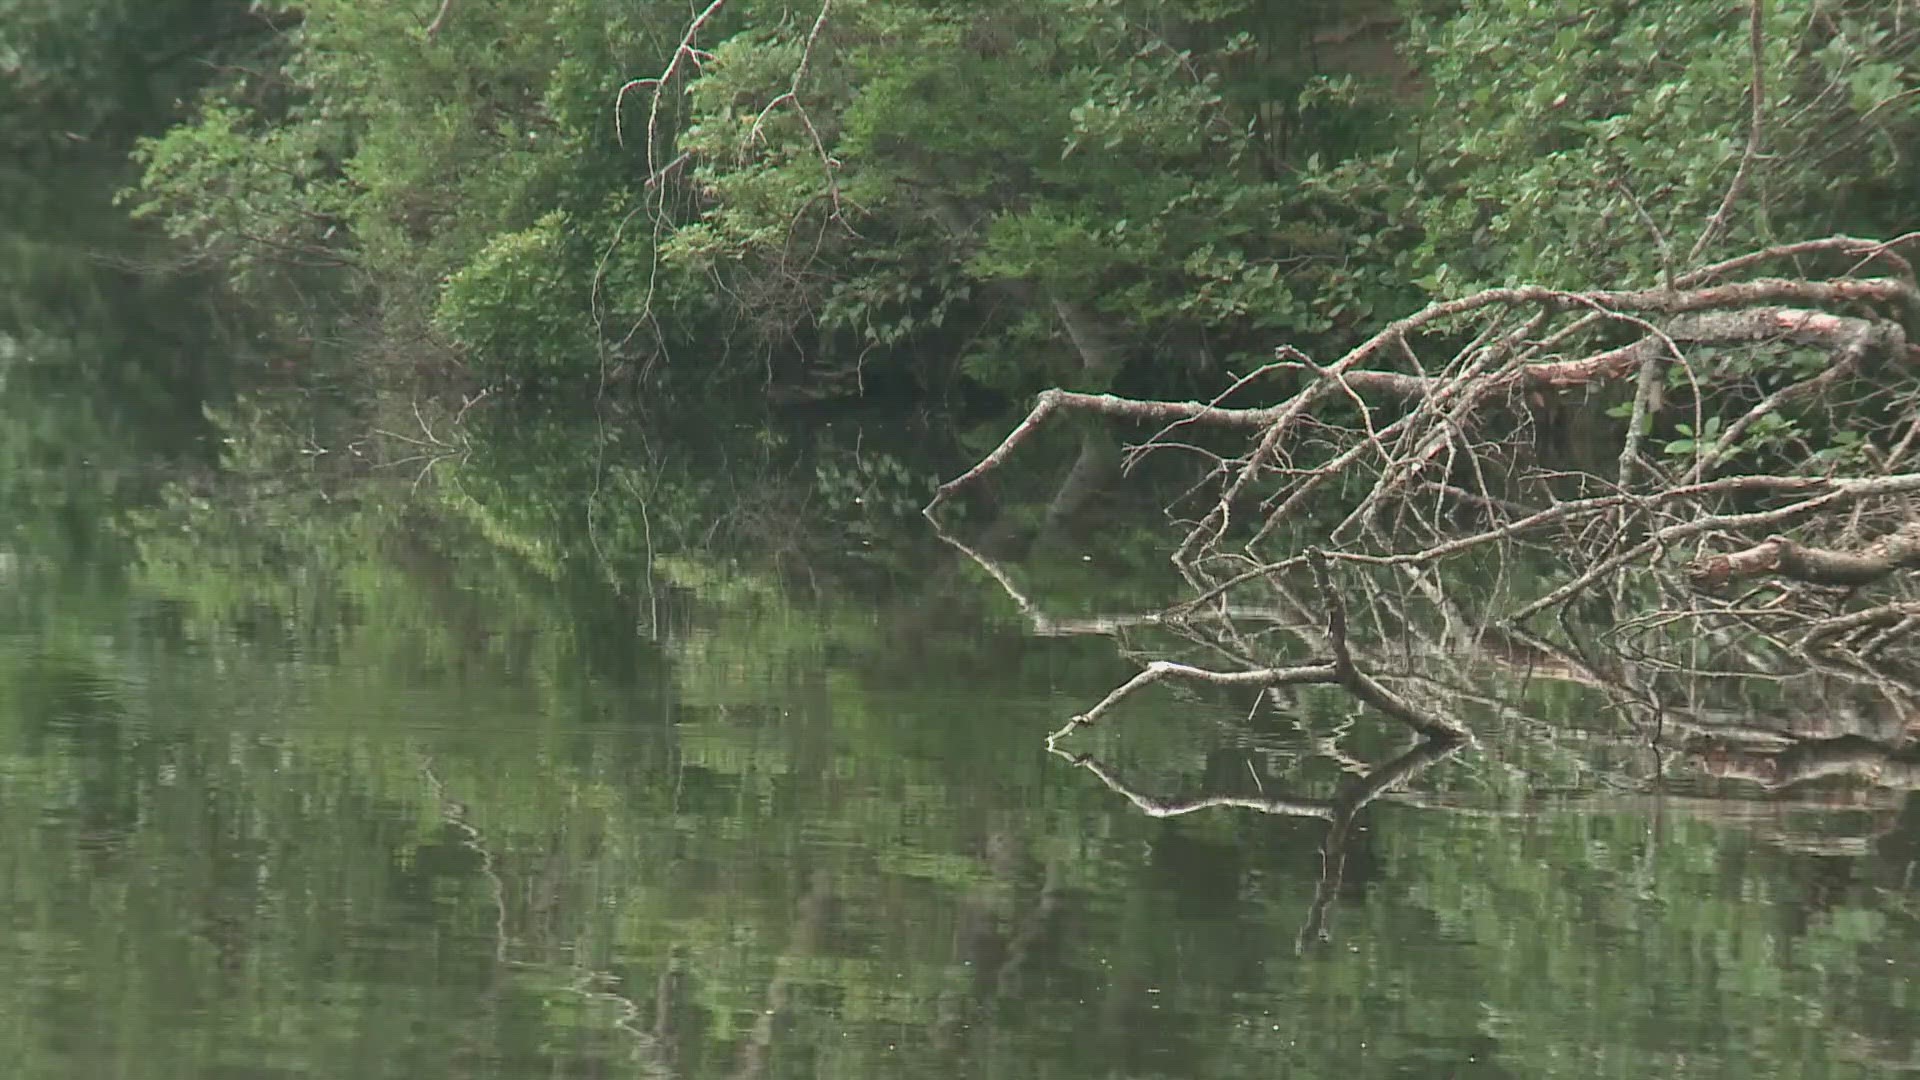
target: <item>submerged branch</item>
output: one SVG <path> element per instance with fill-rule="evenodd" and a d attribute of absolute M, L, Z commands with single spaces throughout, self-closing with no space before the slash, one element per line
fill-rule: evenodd
<path fill-rule="evenodd" d="M 1657 747 L 1665 730 L 1734 730 L 1722 706 L 1663 704 L 1657 685 L 1678 678 L 1839 678 L 1908 709 L 1920 657 L 1901 645 L 1920 622 L 1909 574 L 1920 562 L 1920 472 L 1901 470 L 1920 433 L 1920 353 L 1905 336 L 1920 310 L 1911 264 L 1888 242 L 1834 236 L 1765 249 L 1692 270 L 1674 269 L 1661 289 L 1575 291 L 1519 285 L 1433 303 L 1384 327 L 1328 364 L 1289 347 L 1208 402 L 1148 400 L 1048 389 L 996 448 L 936 491 L 927 516 L 1004 465 L 1062 411 L 1152 427 L 1128 460 L 1165 449 L 1198 450 L 1204 474 L 1176 503 L 1181 539 L 1172 557 L 1191 593 L 1165 613 L 1075 622 L 1074 631 L 1102 633 L 1149 627 L 1186 638 L 1220 658 L 1202 666 L 1158 658 L 1046 739 L 1050 751 L 1145 688 L 1168 679 L 1263 694 L 1288 686 L 1334 685 L 1371 711 L 1440 744 L 1470 741 L 1471 729 L 1452 713 L 1473 678 L 1432 675 L 1457 656 L 1520 677 L 1570 678 Z M 1736 274 L 1806 256 L 1851 258 L 1890 276 L 1728 280 Z M 1558 610 L 1567 640 L 1503 652 L 1525 621 Z M 989 571 L 1040 630 L 1050 626 L 1004 572 L 954 540 Z M 1591 610 L 1598 621 L 1590 636 L 1634 655 L 1592 655 L 1572 629 Z M 1214 805 L 1254 806 L 1236 796 L 1200 803 L 1136 803 L 1159 816 Z M 1586 441 L 1574 452 L 1552 446 L 1555 427 L 1572 427 Z M 1475 582 L 1463 604 L 1445 594 L 1446 573 Z M 1268 403 L 1226 407 L 1259 387 L 1279 388 Z M 1734 582 L 1751 583 L 1744 596 L 1717 595 Z"/>
<path fill-rule="evenodd" d="M 1325 554 L 1315 548 L 1307 554 L 1315 579 L 1328 610 L 1328 637 L 1333 654 L 1336 676 L 1339 682 L 1358 698 L 1394 719 L 1432 739 L 1447 741 L 1464 741 L 1471 737 L 1466 728 L 1455 721 L 1423 712 L 1373 679 L 1354 662 L 1347 636 L 1345 604 L 1340 592 L 1333 585 Z"/>

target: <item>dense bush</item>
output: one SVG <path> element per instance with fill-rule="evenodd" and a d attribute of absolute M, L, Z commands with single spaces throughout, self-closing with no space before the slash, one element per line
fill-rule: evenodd
<path fill-rule="evenodd" d="M 1499 281 L 1650 284 L 1664 265 L 1832 228 L 1896 231 L 1915 201 L 1911 170 L 1899 169 L 1920 125 L 1915 29 L 1878 3 L 1781 0 L 1764 6 L 1762 140 L 1749 148 L 1752 70 L 1745 6 L 1711 2 L 1602 6 L 1554 0 L 1389 5 L 1250 0 L 843 0 L 829 10 L 758 0 L 721 4 L 654 96 L 688 23 L 685 4 L 463 0 L 431 22 L 425 9 L 316 0 L 285 20 L 275 48 L 208 94 L 188 121 L 138 151 L 147 172 L 130 200 L 184 241 L 250 279 L 265 267 L 342 266 L 397 329 L 432 328 L 486 381 L 646 371 L 706 387 L 725 379 L 795 383 L 828 394 L 888 385 L 940 391 L 960 380 L 1015 395 L 1052 382 L 1165 390 L 1220 385 L 1222 370 L 1247 370 L 1284 341 L 1323 354 L 1426 297 Z"/>

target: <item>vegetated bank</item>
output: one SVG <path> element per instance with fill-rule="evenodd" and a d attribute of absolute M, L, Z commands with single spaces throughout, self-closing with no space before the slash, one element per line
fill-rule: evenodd
<path fill-rule="evenodd" d="M 366 349 L 358 362 L 399 372 L 439 366 L 476 385 L 644 386 L 706 398 L 720 386 L 806 398 L 892 391 L 926 399 L 973 391 L 1013 400 L 1051 384 L 1140 392 L 1216 392 L 1286 343 L 1316 357 L 1336 353 L 1427 300 L 1497 283 L 1623 288 L 1652 285 L 1701 233 L 1738 170 L 1746 197 L 1697 254 L 1706 259 L 1830 231 L 1891 235 L 1914 184 L 1895 167 L 1916 136 L 1914 31 L 1876 3 L 1773 2 L 1764 6 L 1765 152 L 1742 166 L 1752 106 L 1747 12 L 1705 0 L 1659 5 L 1146 0 L 772 2 L 640 3 L 515 4 L 492 0 L 386 5 L 320 1 L 252 12 L 269 29 L 210 46 L 215 85 L 184 102 L 177 124 L 136 150 L 143 172 L 124 202 L 250 289 L 321 278 L 357 289 L 389 347 Z"/>

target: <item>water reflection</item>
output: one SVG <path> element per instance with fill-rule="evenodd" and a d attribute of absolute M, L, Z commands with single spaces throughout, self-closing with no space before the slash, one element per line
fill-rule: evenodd
<path fill-rule="evenodd" d="M 1320 870 L 1311 905 L 1296 940 L 1296 952 L 1331 939 L 1330 918 L 1344 882 L 1350 840 L 1361 811 L 1383 795 L 1412 780 L 1434 764 L 1458 752 L 1467 744 L 1455 739 L 1427 739 L 1376 767 L 1362 768 L 1342 781 L 1331 798 L 1228 794 L 1170 797 L 1151 795 L 1128 785 L 1108 766 L 1088 754 L 1070 754 L 1053 744 L 1050 751 L 1087 770 L 1150 817 L 1167 818 L 1218 807 L 1232 807 L 1267 814 L 1321 819 L 1329 822 L 1320 851 Z"/>
<path fill-rule="evenodd" d="M 958 550 L 924 530 L 916 509 L 957 437 L 929 429 L 760 423 L 678 440 L 587 414 L 538 415 L 491 402 L 313 402 L 272 393 L 214 395 L 213 408 L 75 405 L 117 393 L 116 360 L 63 396 L 9 396 L 0 445 L 24 448 L 2 494 L 12 523 L 0 625 L 0 1053 L 18 1076 L 533 1076 L 1849 1076 L 1914 1065 L 1920 911 L 1910 896 L 1920 830 L 1907 797 L 1910 699 L 1885 670 L 1729 681 L 1570 641 L 1487 633 L 1418 581 L 1390 590 L 1341 579 L 1348 663 L 1420 714 L 1472 729 L 1473 743 L 1419 741 L 1330 666 L 1322 680 L 1215 685 L 1161 677 L 1047 742 L 1157 660 L 1198 668 L 1278 655 L 1281 668 L 1336 664 L 1330 600 L 1310 581 L 1282 581 L 1266 597 L 1172 612 L 1157 525 L 1098 498 L 1085 437 L 1069 441 Z M 40 453 L 67 417 L 112 416 L 90 452 Z"/>
<path fill-rule="evenodd" d="M 1125 680 L 1151 648 L 1235 648 L 1218 623 L 1116 617 L 1078 550 L 997 567 L 1033 606 L 1025 609 L 976 563 L 899 525 L 878 558 L 817 557 L 809 575 L 771 570 L 746 537 L 717 549 L 681 525 L 728 503 L 654 502 L 650 553 L 634 507 L 599 506 L 593 539 L 564 525 L 593 490 L 576 448 L 597 429 L 590 421 L 488 444 L 416 487 L 411 472 L 330 478 L 321 502 L 276 469 L 157 497 L 131 521 L 125 587 L 90 607 L 17 615 L 0 656 L 7 962 L 25 975 L 0 993 L 21 1075 L 944 1075 L 1331 1075 L 1362 1068 L 1422 1075 L 1589 1075 L 1597 1054 L 1636 1075 L 1683 1074 L 1689 1062 L 1749 1075 L 1847 1075 L 1911 1055 L 1904 965 L 1916 940 L 1901 881 L 1912 825 L 1850 805 L 1777 801 L 1757 786 L 1704 775 L 1685 801 L 1619 783 L 1655 773 L 1644 744 L 1572 722 L 1599 692 L 1536 652 L 1521 693 L 1476 662 L 1450 672 L 1355 637 L 1357 661 L 1424 706 L 1446 691 L 1477 745 L 1416 744 L 1337 684 L 1238 688 L 1153 684 L 1065 742 L 1049 757 L 1042 736 Z M 658 497 L 725 467 L 614 451 L 605 458 Z M 1325 611 L 1233 609 L 1242 642 L 1325 634 Z M 796 515 L 781 547 L 847 552 L 847 519 Z M 798 504 L 742 475 L 699 490 Z M 1812 839 L 1869 836 L 1838 874 Z M 854 438 L 822 445 L 793 435 L 791 454 L 844 463 Z M 1061 601 L 1079 611 L 1034 634 L 1031 613 Z M 1202 806 L 1244 806 L 1264 814 L 1187 813 Z"/>
<path fill-rule="evenodd" d="M 1337 592 L 1323 575 L 1306 598 L 1280 575 L 1255 576 L 1268 603 L 1190 582 L 1202 599 L 1168 610 L 1105 610 L 1092 617 L 1053 617 L 1020 566 L 945 535 L 953 550 L 984 572 L 983 585 L 1006 594 L 1034 633 L 1108 639 L 1137 672 L 1078 704 L 1047 746 L 1155 819 L 1220 807 L 1328 820 L 1318 884 L 1297 941 L 1301 947 L 1325 935 L 1359 809 L 1392 790 L 1387 804 L 1437 813 L 1374 829 L 1371 842 L 1429 861 L 1487 822 L 1501 832 L 1559 831 L 1572 815 L 1588 849 L 1564 848 L 1520 877 L 1540 881 L 1614 860 L 1598 854 L 1619 842 L 1628 867 L 1619 883 L 1656 906 L 1624 921 L 1595 910 L 1546 910 L 1519 925 L 1550 934 L 1548 971 L 1590 946 L 1574 946 L 1563 920 L 1604 942 L 1617 932 L 1684 940 L 1689 933 L 1658 913 L 1680 893 L 1669 865 L 1684 836 L 1719 835 L 1723 858 L 1750 869 L 1762 847 L 1788 859 L 1773 919 L 1806 952 L 1835 955 L 1813 942 L 1840 931 L 1867 954 L 1845 964 L 1874 983 L 1867 997 L 1905 991 L 1906 940 L 1914 865 L 1903 808 L 1912 785 L 1914 685 L 1894 660 L 1866 655 L 1905 642 L 1885 620 L 1872 626 L 1876 647 L 1842 656 L 1785 653 L 1743 641 L 1725 624 L 1682 651 L 1649 649 L 1647 620 L 1614 612 L 1607 621 L 1639 637 L 1628 652 L 1616 632 L 1551 639 L 1469 617 L 1487 599 L 1473 583 L 1350 575 Z M 1120 754 L 1159 725 L 1192 723 L 1196 694 L 1140 706 L 1135 697 L 1170 680 L 1215 687 L 1240 717 L 1238 744 L 1262 750 L 1260 732 L 1280 723 L 1301 734 L 1283 776 L 1327 784 L 1303 762 L 1320 757 L 1346 772 L 1329 795 L 1300 794 L 1267 780 L 1246 756 L 1247 777 L 1209 767 L 1211 795 L 1168 797 L 1131 782 L 1099 754 Z M 1336 661 L 1374 674 L 1423 715 L 1469 717 L 1477 746 L 1442 738 L 1395 757 L 1351 753 L 1341 746 L 1389 718 L 1408 724 L 1407 710 L 1355 693 L 1330 724 L 1326 696 L 1304 692 L 1304 684 L 1328 681 Z M 1763 1072 L 1839 1073 L 1914 1062 L 1913 1046 L 1855 1007 L 1849 1022 L 1824 1027 L 1790 1067 L 1756 1044 L 1737 1052 L 1715 1043 L 1716 1060 Z M 1516 865 L 1473 858 L 1445 868 L 1466 903 L 1481 904 Z M 1590 991 L 1632 1000 L 1679 990 L 1644 968 L 1634 982 L 1589 981 Z M 1060 744 L 1101 720 L 1106 733 L 1100 753 L 1073 752 Z M 1672 1059 L 1615 1045 L 1607 1054 L 1664 1071 L 1681 1067 Z M 1737 870 L 1718 887 L 1764 888 Z M 1765 1011 L 1762 992 L 1740 1007 Z M 1125 712 L 1124 732 L 1103 723 Z M 1345 609 L 1363 612 L 1349 633 Z"/>

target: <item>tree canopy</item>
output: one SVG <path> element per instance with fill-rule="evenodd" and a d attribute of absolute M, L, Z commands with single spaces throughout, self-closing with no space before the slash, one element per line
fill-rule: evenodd
<path fill-rule="evenodd" d="M 1920 128 L 1912 21 L 1868 0 L 1598 5 L 1562 1 L 1340 4 L 1286 0 L 841 0 L 816 6 L 761 0 L 685 5 L 459 0 L 431 9 L 315 1 L 288 15 L 267 56 L 220 79 L 174 128 L 141 144 L 131 206 L 239 275 L 330 267 L 373 294 L 396 332 L 425 331 L 480 381 L 599 381 L 637 372 L 686 383 L 763 382 L 820 396 L 891 387 L 927 395 L 970 385 L 1013 395 L 1047 386 L 1213 387 L 1284 342 L 1310 352 L 1337 350 L 1431 297 L 1519 281 L 1574 288 L 1646 286 L 1682 263 L 1832 231 L 1896 234 L 1914 194 L 1912 171 L 1898 168 Z"/>

